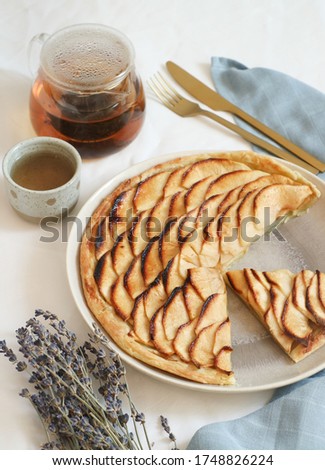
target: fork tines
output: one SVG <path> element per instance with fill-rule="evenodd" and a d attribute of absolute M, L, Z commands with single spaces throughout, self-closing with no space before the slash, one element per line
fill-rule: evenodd
<path fill-rule="evenodd" d="M 164 77 L 163 77 L 161 73 L 157 72 L 152 78 L 148 80 L 148 84 L 157 97 L 168 107 L 171 107 L 177 104 L 181 97 L 171 84 L 170 85 Z"/>

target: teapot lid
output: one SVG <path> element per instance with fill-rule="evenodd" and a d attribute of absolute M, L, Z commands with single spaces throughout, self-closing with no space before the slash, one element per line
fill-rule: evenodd
<path fill-rule="evenodd" d="M 118 30 L 104 25 L 92 24 L 80 24 L 61 29 L 47 39 L 41 50 L 41 68 L 51 81 L 62 87 L 81 92 L 90 91 L 108 90 L 114 88 L 129 72 L 133 65 L 134 55 L 134 49 L 128 38 Z"/>

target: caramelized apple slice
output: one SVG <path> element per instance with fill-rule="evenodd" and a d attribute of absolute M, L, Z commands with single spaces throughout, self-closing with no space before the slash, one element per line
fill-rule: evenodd
<path fill-rule="evenodd" d="M 226 320 L 228 316 L 227 311 L 227 303 L 226 294 L 211 294 L 204 303 L 201 310 L 198 321 L 195 331 L 196 334 L 199 334 L 201 330 L 213 323 L 217 323 L 220 324 Z"/>
<path fill-rule="evenodd" d="M 150 336 L 153 343 L 158 352 L 159 352 L 167 357 L 173 355 L 175 351 L 174 352 L 173 342 L 167 339 L 163 325 L 162 321 L 163 313 L 163 308 L 161 307 L 153 316 L 150 322 Z"/>
<path fill-rule="evenodd" d="M 114 242 L 113 238 L 111 236 L 109 228 L 109 217 L 103 217 L 98 224 L 96 230 L 94 227 L 95 233 L 95 251 L 96 259 L 99 260 L 104 254 L 112 249 Z"/>
<path fill-rule="evenodd" d="M 146 248 L 143 252 L 141 256 L 141 270 L 144 281 L 147 286 L 152 282 L 153 282 L 163 269 L 163 266 L 160 260 L 159 253 L 159 237 L 154 237 L 148 244 Z"/>
<path fill-rule="evenodd" d="M 256 196 L 260 190 L 257 189 L 249 193 L 242 199 L 238 207 L 237 221 L 239 229 L 239 243 L 244 247 L 248 247 L 252 243 L 256 241 L 259 237 L 257 230 L 257 228 L 260 224 L 260 222 L 255 215 L 254 201 Z"/>
<path fill-rule="evenodd" d="M 251 270 L 251 271 L 254 276 L 264 287 L 265 289 L 270 290 L 271 286 L 267 279 L 266 278 L 263 272 L 252 269 Z"/>
<path fill-rule="evenodd" d="M 147 245 L 150 239 L 147 232 L 148 211 L 144 211 L 138 215 L 133 222 L 131 227 L 128 233 L 128 239 L 130 247 L 134 256 L 140 255 Z"/>
<path fill-rule="evenodd" d="M 172 196 L 169 207 L 169 211 L 168 216 L 169 218 L 180 217 L 184 214 L 186 213 L 185 202 L 185 194 L 187 194 L 183 191 L 179 191 Z"/>
<path fill-rule="evenodd" d="M 111 252 L 112 262 L 113 267 L 118 276 L 119 275 L 125 272 L 133 260 L 134 257 L 129 244 L 127 232 L 122 233 L 124 234 L 119 235 L 113 247 Z"/>
<path fill-rule="evenodd" d="M 254 275 L 255 271 L 250 269 L 244 269 L 244 273 L 247 284 L 249 288 L 248 295 L 248 302 L 258 311 L 263 315 L 270 306 L 270 298 L 269 289 L 265 288 L 265 287 L 259 280 L 258 276 Z"/>
<path fill-rule="evenodd" d="M 210 184 L 213 179 L 212 177 L 208 177 L 198 181 L 192 185 L 185 195 L 185 201 L 186 213 L 201 205 L 204 201 L 206 192 Z"/>
<path fill-rule="evenodd" d="M 236 170 L 225 174 L 214 180 L 210 185 L 207 191 L 206 196 L 208 198 L 214 195 L 226 193 L 237 187 L 241 187 L 247 183 L 258 178 L 267 174 L 263 172 L 259 171 L 249 170 Z"/>
<path fill-rule="evenodd" d="M 216 356 L 219 352 L 219 351 L 225 347 L 230 347 L 231 345 L 231 323 L 229 318 L 228 318 L 220 324 L 219 325 L 216 331 L 214 344 L 213 347 L 213 355 Z"/>
<path fill-rule="evenodd" d="M 148 177 L 140 182 L 137 187 L 133 200 L 134 207 L 136 212 L 140 212 L 153 207 L 155 204 L 157 202 L 163 197 L 165 185 L 171 173 L 167 171 L 163 172 L 157 173 Z"/>
<path fill-rule="evenodd" d="M 113 224 L 119 221 L 123 220 L 128 221 L 132 217 L 133 207 L 133 200 L 136 192 L 136 188 L 131 188 L 130 190 L 124 191 L 119 194 L 115 199 L 112 206 L 109 217 L 110 224 Z"/>
<path fill-rule="evenodd" d="M 294 198 L 295 190 L 300 186 L 292 184 L 283 184 L 288 181 L 293 181 L 281 175 L 271 175 L 263 177 L 244 186 L 239 194 L 239 198 L 244 198 L 238 212 L 238 222 L 241 228 L 240 232 L 241 236 L 241 243 L 243 246 L 254 241 L 272 227 L 274 223 L 293 210 L 299 209 L 306 195 L 306 193 L 301 199 L 298 195 Z M 286 204 L 286 198 L 288 198 L 288 207 Z"/>
<path fill-rule="evenodd" d="M 179 257 L 179 273 L 184 280 L 187 276 L 188 269 L 194 268 L 200 266 L 200 258 L 198 252 L 200 251 L 202 242 L 198 237 L 194 242 L 190 243 L 184 243 L 181 247 Z"/>
<path fill-rule="evenodd" d="M 259 222 L 261 229 L 259 230 L 265 229 L 273 223 L 276 219 L 289 213 L 296 214 L 305 208 L 313 194 L 313 193 L 310 187 L 306 185 L 273 184 L 264 188 L 259 191 L 254 200 L 255 216 Z"/>
<path fill-rule="evenodd" d="M 221 294 L 225 293 L 225 286 L 221 275 L 217 269 L 211 268 L 194 268 L 189 270 L 188 277 L 189 281 L 200 297 L 204 301 L 211 295 L 217 293 Z"/>
<path fill-rule="evenodd" d="M 220 249 L 219 244 L 217 239 L 213 240 L 206 239 L 202 241 L 201 249 L 199 255 L 199 263 L 201 266 L 214 268 L 219 264 L 220 260 Z"/>
<path fill-rule="evenodd" d="M 156 204 L 150 212 L 150 216 L 149 216 L 144 228 L 147 239 L 150 239 L 160 235 L 164 228 L 167 220 L 169 219 L 170 208 L 173 198 L 169 197 L 161 200 Z"/>
<path fill-rule="evenodd" d="M 130 296 L 134 299 L 140 295 L 146 288 L 142 275 L 141 266 L 141 256 L 137 256 L 132 262 L 130 266 L 124 276 L 124 284 L 127 291 Z"/>
<path fill-rule="evenodd" d="M 249 192 L 271 185 L 276 184 L 294 184 L 293 180 L 289 178 L 282 175 L 275 174 L 269 175 L 264 174 L 264 176 L 258 178 L 244 185 L 239 195 L 240 199 L 246 196 Z"/>
<path fill-rule="evenodd" d="M 306 307 L 306 303 L 307 287 L 309 286 L 310 282 L 314 275 L 313 271 L 303 270 L 295 276 L 293 283 L 292 294 L 292 300 L 295 307 L 299 309 L 302 313 L 310 319 L 310 320 L 315 321 L 315 318 L 309 311 Z"/>
<path fill-rule="evenodd" d="M 165 333 L 168 340 L 172 340 L 175 338 L 178 328 L 189 321 L 189 317 L 184 300 L 182 287 L 178 287 L 172 292 L 164 306 L 163 313 L 162 321 Z"/>
<path fill-rule="evenodd" d="M 197 215 L 196 228 L 200 228 L 200 227 L 204 228 L 210 222 L 217 217 L 218 214 L 221 213 L 221 203 L 224 199 L 224 194 L 212 196 L 203 202 L 200 207 Z"/>
<path fill-rule="evenodd" d="M 235 270 L 233 271 L 228 271 L 226 274 L 226 278 L 233 289 L 236 292 L 244 299 L 247 300 L 248 296 L 248 286 L 245 278 L 244 271 L 240 270 Z"/>
<path fill-rule="evenodd" d="M 137 340 L 147 345 L 151 345 L 150 328 L 150 322 L 146 314 L 144 306 L 143 296 L 140 296 L 134 304 L 134 308 L 132 312 L 133 326 L 133 332 L 136 336 Z"/>
<path fill-rule="evenodd" d="M 182 178 L 185 171 L 183 167 L 178 169 L 171 172 L 165 184 L 164 191 L 164 197 L 166 197 L 171 196 L 180 191 L 184 190 L 184 188 L 182 184 Z"/>
<path fill-rule="evenodd" d="M 194 209 L 188 213 L 179 220 L 178 237 L 179 241 L 183 242 L 186 241 L 190 241 L 194 240 L 197 236 L 196 227 L 197 229 L 197 219 L 199 211 L 199 207 L 195 209 Z"/>
<path fill-rule="evenodd" d="M 170 210 L 170 206 L 172 202 L 173 198 L 174 197 L 166 197 L 168 198 L 164 198 L 157 202 L 157 203 L 150 211 L 150 218 L 156 218 L 162 223 L 168 218 Z M 160 229 L 159 233 L 163 230 L 161 229 Z"/>
<path fill-rule="evenodd" d="M 292 294 L 287 299 L 285 303 L 282 315 L 282 322 L 284 329 L 290 336 L 299 340 L 303 342 L 308 343 L 308 339 L 311 333 L 312 333 L 312 329 L 309 324 L 308 318 L 299 311 L 294 305 L 292 301 Z"/>
<path fill-rule="evenodd" d="M 215 358 L 214 363 L 214 367 L 229 375 L 233 373 L 232 371 L 231 358 L 231 354 L 233 350 L 230 346 L 224 346 L 218 353 Z"/>
<path fill-rule="evenodd" d="M 219 220 L 218 232 L 220 239 L 220 261 L 222 266 L 227 266 L 243 254 L 243 248 L 239 240 L 238 213 L 238 209 L 241 203 L 240 199 L 239 201 L 229 207 L 221 216 Z"/>
<path fill-rule="evenodd" d="M 161 277 L 158 277 L 147 289 L 142 295 L 143 295 L 144 308 L 147 316 L 150 321 L 153 315 L 160 307 L 164 305 L 167 299 L 167 295 L 165 291 Z"/>
<path fill-rule="evenodd" d="M 173 342 L 173 346 L 176 353 L 184 362 L 190 362 L 191 360 L 189 352 L 190 345 L 192 344 L 196 336 L 195 331 L 198 319 L 194 318 L 185 324 L 181 325 L 177 331 L 177 333 Z"/>
<path fill-rule="evenodd" d="M 279 323 L 275 315 L 272 306 L 267 311 L 264 316 L 264 321 L 269 330 L 271 334 L 276 340 L 279 344 L 288 354 L 291 352 L 292 346 L 295 340 L 284 333 L 282 328 L 280 328 Z"/>
<path fill-rule="evenodd" d="M 187 169 L 182 178 L 182 183 L 184 187 L 189 188 L 195 183 L 200 180 L 207 177 L 214 176 L 219 176 L 225 173 L 236 170 L 240 169 L 249 170 L 247 166 L 238 162 L 233 161 L 224 159 L 206 159 L 197 162 L 193 164 Z"/>
<path fill-rule="evenodd" d="M 111 303 L 111 290 L 112 284 L 117 280 L 117 275 L 113 269 L 112 260 L 109 252 L 101 257 L 98 261 L 94 273 L 94 277 L 99 289 L 100 293 L 109 304 Z"/>
<path fill-rule="evenodd" d="M 113 285 L 111 291 L 111 302 L 117 313 L 123 320 L 127 320 L 130 318 L 134 305 L 134 301 L 129 295 L 124 286 L 123 276 L 119 276 Z"/>
<path fill-rule="evenodd" d="M 113 245 L 115 243 L 119 235 L 120 235 L 126 231 L 128 231 L 132 225 L 133 218 L 132 215 L 131 208 L 130 211 L 130 218 L 122 218 L 119 220 L 113 222 L 109 221 L 109 235 Z"/>
<path fill-rule="evenodd" d="M 292 290 L 293 284 L 293 276 L 291 272 L 289 270 L 285 269 L 281 269 L 276 271 L 270 272 L 264 272 L 264 274 L 268 282 L 276 287 L 280 290 L 281 290 L 285 297 L 288 297 Z"/>
<path fill-rule="evenodd" d="M 219 204 L 218 211 L 219 212 L 223 214 L 231 208 L 231 207 L 239 202 L 238 194 L 239 194 L 241 187 L 237 188 L 235 188 L 229 192 L 224 194 L 223 196 L 224 196 L 221 203 Z"/>
<path fill-rule="evenodd" d="M 221 324 L 215 323 L 202 329 L 190 346 L 189 351 L 190 357 L 193 363 L 198 367 L 210 367 L 214 366 L 216 354 L 225 346 L 230 346 L 230 321 L 228 319 Z"/>
<path fill-rule="evenodd" d="M 283 294 L 283 293 L 277 286 L 273 285 L 272 285 L 270 289 L 270 295 L 272 310 L 277 321 L 278 325 L 282 332 L 284 329 L 282 321 L 282 315 L 285 305 L 287 298 L 287 296 Z"/>
<path fill-rule="evenodd" d="M 202 329 L 195 339 L 191 344 L 189 348 L 189 353 L 191 361 L 199 368 L 202 367 L 211 367 L 214 365 L 215 357 L 213 351 L 215 340 L 216 333 L 219 326 L 216 322 Z"/>
<path fill-rule="evenodd" d="M 212 243 L 217 243 L 219 247 L 219 253 L 220 251 L 220 238 L 222 234 L 221 230 L 219 230 L 220 222 L 222 215 L 223 214 L 219 214 L 218 216 L 211 221 L 206 225 L 203 231 L 203 236 L 204 240 L 206 240 Z"/>
<path fill-rule="evenodd" d="M 179 271 L 179 263 L 180 259 L 179 255 L 177 255 L 169 261 L 166 267 L 162 273 L 162 277 L 165 289 L 169 296 L 175 288 L 183 285 L 185 280 L 181 275 Z"/>
<path fill-rule="evenodd" d="M 180 249 L 179 245 L 178 236 L 178 226 L 177 219 L 170 219 L 160 236 L 159 243 L 159 256 L 162 266 L 165 268 L 170 260 L 175 256 L 176 256 Z"/>
<path fill-rule="evenodd" d="M 203 301 L 201 297 L 193 287 L 191 284 L 189 279 L 187 279 L 183 287 L 183 291 L 185 304 L 190 318 L 193 319 L 199 316 L 200 313 L 203 305 Z"/>
<path fill-rule="evenodd" d="M 317 271 L 314 275 L 307 290 L 306 305 L 307 309 L 311 312 L 315 319 L 318 324 L 325 326 L 325 310 L 319 296 L 319 285 L 320 273 Z"/>

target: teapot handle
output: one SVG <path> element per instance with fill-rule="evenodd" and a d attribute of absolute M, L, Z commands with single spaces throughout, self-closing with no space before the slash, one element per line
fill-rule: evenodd
<path fill-rule="evenodd" d="M 28 47 L 27 56 L 28 54 L 28 62 L 29 70 L 32 76 L 34 77 L 38 74 L 37 73 L 39 66 L 39 57 L 40 51 L 44 43 L 48 38 L 50 35 L 46 33 L 42 33 L 35 35 L 30 41 Z"/>

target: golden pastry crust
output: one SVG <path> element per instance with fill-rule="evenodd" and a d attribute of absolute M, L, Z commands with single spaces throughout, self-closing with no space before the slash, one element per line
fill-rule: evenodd
<path fill-rule="evenodd" d="M 252 234 L 260 237 L 268 227 L 260 210 L 272 202 L 271 222 L 300 215 L 319 197 L 319 192 L 308 180 L 271 158 L 247 151 L 224 153 L 213 153 L 185 156 L 155 166 L 121 184 L 103 200 L 94 213 L 85 231 L 80 248 L 80 271 L 84 294 L 90 310 L 116 344 L 130 355 L 152 366 L 178 376 L 197 382 L 223 385 L 234 383 L 233 373 L 229 370 L 223 370 L 210 360 L 209 365 L 200 365 L 194 361 L 187 362 L 175 353 L 170 355 L 158 350 L 151 338 L 150 328 L 152 317 L 166 302 L 177 288 L 186 286 L 189 270 L 199 267 L 223 271 L 228 266 L 247 251 L 251 243 L 242 236 L 226 245 L 226 236 L 236 228 L 241 217 L 259 214 L 261 221 L 250 228 Z M 139 309 L 145 294 L 154 282 L 163 285 L 162 291 L 152 297 L 156 311 L 148 313 L 146 323 L 148 331 L 134 318 L 145 318 Z M 227 362 L 231 352 L 229 343 L 219 357 L 219 364 Z M 195 302 L 194 296 L 186 305 L 187 314 L 191 316 Z M 136 328 L 144 333 L 142 339 L 134 332 Z"/>

